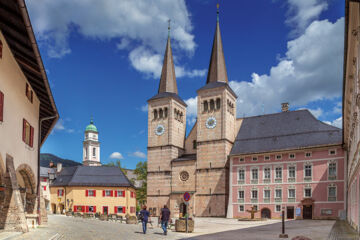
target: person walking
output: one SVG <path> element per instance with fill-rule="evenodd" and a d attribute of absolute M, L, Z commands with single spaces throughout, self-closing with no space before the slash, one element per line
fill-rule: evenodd
<path fill-rule="evenodd" d="M 146 234 L 148 219 L 150 214 L 149 211 L 145 210 L 148 208 L 144 205 L 142 210 L 140 212 L 140 220 L 142 221 L 143 233 Z"/>
<path fill-rule="evenodd" d="M 164 235 L 167 235 L 167 230 L 168 224 L 170 220 L 170 211 L 167 206 L 168 205 L 164 205 L 164 207 L 161 211 L 161 225 L 164 232 Z"/>

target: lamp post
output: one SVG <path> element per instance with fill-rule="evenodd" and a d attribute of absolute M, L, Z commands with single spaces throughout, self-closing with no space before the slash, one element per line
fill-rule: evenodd
<path fill-rule="evenodd" d="M 285 233 L 285 207 L 282 207 L 282 232 L 279 236 L 279 238 L 288 238 L 288 234 Z"/>

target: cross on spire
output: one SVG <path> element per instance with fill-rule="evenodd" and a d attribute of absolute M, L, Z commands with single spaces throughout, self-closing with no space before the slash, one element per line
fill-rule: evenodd
<path fill-rule="evenodd" d="M 168 37 L 170 37 L 171 21 L 171 19 L 169 19 L 168 22 Z"/>

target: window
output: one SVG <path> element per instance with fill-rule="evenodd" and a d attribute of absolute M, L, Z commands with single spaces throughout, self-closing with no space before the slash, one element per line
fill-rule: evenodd
<path fill-rule="evenodd" d="M 295 154 L 294 153 L 290 153 L 289 156 L 290 159 L 295 159 Z"/>
<path fill-rule="evenodd" d="M 88 206 L 88 212 L 91 212 L 92 213 L 97 211 L 95 209 L 97 208 L 94 206 Z"/>
<path fill-rule="evenodd" d="M 125 213 L 125 207 L 123 206 L 118 206 L 116 207 L 115 208 L 115 212 L 118 213 Z"/>
<path fill-rule="evenodd" d="M 313 195 L 312 194 L 311 188 L 308 187 L 304 189 L 304 197 L 309 198 Z"/>
<path fill-rule="evenodd" d="M 259 159 L 257 157 L 253 157 L 252 160 L 253 161 L 257 161 Z"/>
<path fill-rule="evenodd" d="M 238 172 L 238 180 L 243 181 L 245 180 L 245 170 L 244 169 L 240 169 Z"/>
<path fill-rule="evenodd" d="M 282 179 L 282 167 L 276 167 L 275 170 L 276 175 L 276 179 Z"/>
<path fill-rule="evenodd" d="M 96 196 L 96 191 L 94 190 L 86 190 L 87 192 L 87 196 Z"/>
<path fill-rule="evenodd" d="M 258 169 L 255 168 L 251 170 L 252 172 L 252 180 L 257 180 L 258 178 Z"/>
<path fill-rule="evenodd" d="M 288 178 L 295 178 L 296 174 L 295 166 L 289 166 L 288 171 Z"/>
<path fill-rule="evenodd" d="M 27 82 L 26 84 L 26 96 L 31 103 L 33 103 L 33 92 L 30 88 L 29 84 Z"/>
<path fill-rule="evenodd" d="M 113 196 L 113 191 L 111 190 L 104 190 L 103 192 L 103 196 L 110 197 L 108 196 Z"/>
<path fill-rule="evenodd" d="M 258 209 L 258 206 L 257 205 L 253 205 L 255 211 L 259 210 Z"/>
<path fill-rule="evenodd" d="M 278 212 L 282 211 L 281 210 L 281 205 L 276 205 L 275 207 L 275 211 Z"/>
<path fill-rule="evenodd" d="M 276 155 L 276 158 L 277 160 L 281 160 L 282 159 L 282 155 L 280 154 L 281 155 Z"/>
<path fill-rule="evenodd" d="M 270 156 L 266 156 L 264 157 L 265 161 L 270 160 Z"/>
<path fill-rule="evenodd" d="M 154 113 L 154 119 L 157 119 L 158 117 L 158 112 L 155 108 Z"/>
<path fill-rule="evenodd" d="M 136 192 L 130 192 L 130 197 L 132 198 L 136 198 Z"/>
<path fill-rule="evenodd" d="M 93 148 L 93 157 L 96 157 L 96 148 Z"/>
<path fill-rule="evenodd" d="M 118 197 L 125 197 L 125 191 L 119 190 L 118 189 L 115 193 L 115 196 Z"/>
<path fill-rule="evenodd" d="M 159 111 L 159 118 L 163 118 L 163 110 L 161 108 Z"/>
<path fill-rule="evenodd" d="M 0 90 L 0 122 L 4 121 L 3 120 L 4 106 L 4 95 Z M 0 50 L 1 52 L 1 48 Z"/>
<path fill-rule="evenodd" d="M 135 213 L 135 207 L 130 207 L 130 213 Z"/>
<path fill-rule="evenodd" d="M 76 206 L 76 212 L 83 212 L 84 210 L 83 211 L 84 207 L 82 206 Z"/>
<path fill-rule="evenodd" d="M 312 176 L 312 166 L 310 165 L 305 165 L 304 170 L 305 168 L 305 178 L 311 178 Z"/>
<path fill-rule="evenodd" d="M 329 178 L 333 179 L 336 178 L 337 173 L 336 168 L 336 162 L 331 162 L 330 164 L 329 162 L 328 170 Z"/>
<path fill-rule="evenodd" d="M 328 188 L 328 201 L 336 201 L 336 186 L 334 185 L 330 185 Z"/>
<path fill-rule="evenodd" d="M 270 179 L 271 177 L 271 173 L 270 168 L 266 167 L 268 168 L 264 168 L 264 179 Z"/>
<path fill-rule="evenodd" d="M 58 194 L 56 194 L 60 197 L 62 197 L 64 194 L 64 190 L 62 189 L 58 189 Z"/>
<path fill-rule="evenodd" d="M 24 118 L 23 120 L 23 141 L 28 145 L 31 147 L 33 147 L 34 133 L 34 129 Z"/>
<path fill-rule="evenodd" d="M 252 199 L 257 199 L 258 197 L 258 191 L 256 190 L 252 190 L 251 193 L 252 193 L 251 196 Z"/>
<path fill-rule="evenodd" d="M 282 189 L 275 189 L 275 198 L 282 198 Z"/>
<path fill-rule="evenodd" d="M 164 111 L 164 117 L 167 118 L 168 114 L 168 108 L 165 108 Z"/>
<path fill-rule="evenodd" d="M 238 193 L 238 199 L 244 199 L 244 190 L 239 190 Z"/>
<path fill-rule="evenodd" d="M 244 205 L 239 205 L 239 212 L 244 212 Z"/>
<path fill-rule="evenodd" d="M 204 111 L 208 111 L 209 106 L 208 105 L 208 101 L 204 101 Z"/>
<path fill-rule="evenodd" d="M 330 151 L 329 149 L 329 155 L 336 155 L 336 150 L 335 149 L 331 149 Z"/>
<path fill-rule="evenodd" d="M 213 111 L 215 106 L 214 100 L 212 98 L 210 101 L 210 111 Z"/>
<path fill-rule="evenodd" d="M 216 109 L 220 109 L 220 98 L 217 98 L 216 101 Z"/>
<path fill-rule="evenodd" d="M 196 149 L 197 148 L 197 144 L 196 140 L 193 140 L 193 149 Z"/>
<path fill-rule="evenodd" d="M 244 158 L 240 158 L 239 160 L 240 162 L 244 162 Z"/>
<path fill-rule="evenodd" d="M 85 157 L 87 160 L 88 156 L 88 150 L 89 149 L 85 148 Z"/>
<path fill-rule="evenodd" d="M 264 199 L 270 199 L 270 190 L 264 190 Z"/>
<path fill-rule="evenodd" d="M 310 158 L 312 155 L 312 153 L 310 152 L 306 152 L 305 155 L 305 157 Z"/>
<path fill-rule="evenodd" d="M 288 198 L 295 198 L 296 191 L 294 190 L 296 189 L 288 189 Z"/>

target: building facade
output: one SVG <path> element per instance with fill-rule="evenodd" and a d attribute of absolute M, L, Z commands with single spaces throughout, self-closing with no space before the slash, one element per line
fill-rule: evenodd
<path fill-rule="evenodd" d="M 96 166 L 78 166 L 74 167 L 64 167 L 50 186 L 51 204 L 51 212 L 55 214 L 63 214 L 67 212 L 94 213 L 107 214 L 115 214 L 123 216 L 127 214 L 132 215 L 136 215 L 136 193 L 135 188 L 120 169 L 118 167 Z"/>
<path fill-rule="evenodd" d="M 20 231 L 27 232 L 29 227 L 47 220 L 45 208 L 39 181 L 39 150 L 59 117 L 40 55 L 24 1 L 9 0 L 11 1 L 1 1 L 0 6 L 1 13 L 0 20 L 0 136 L 7 136 L 0 138 L 0 229 Z"/>
<path fill-rule="evenodd" d="M 56 173 L 56 170 L 58 169 L 54 168 L 40 167 L 40 186 L 42 190 L 45 203 L 45 207 L 48 213 L 50 213 L 50 181 L 51 183 L 50 177 L 52 173 L 54 177 Z M 57 164 L 60 165 L 62 164 Z"/>
<path fill-rule="evenodd" d="M 360 233 L 360 162 L 359 159 L 360 155 L 359 146 L 360 148 L 359 121 L 360 93 L 359 77 L 359 71 L 360 63 L 359 59 L 360 55 L 359 53 L 360 49 L 359 43 L 360 39 L 360 5 L 359 1 L 351 0 L 346 0 L 345 25 L 345 40 L 344 63 L 343 90 L 343 135 L 344 147 L 346 151 L 346 155 L 348 164 L 347 171 L 347 221 Z"/>
<path fill-rule="evenodd" d="M 316 120 L 307 110 L 292 111 L 246 118 L 243 119 L 237 138 L 231 153 L 230 162 L 230 195 L 228 211 L 228 218 L 250 218 L 250 211 L 254 206 L 255 218 L 280 218 L 283 210 L 287 219 L 335 219 L 345 216 L 345 205 L 346 193 L 344 188 L 346 171 L 342 145 L 341 130 Z"/>

